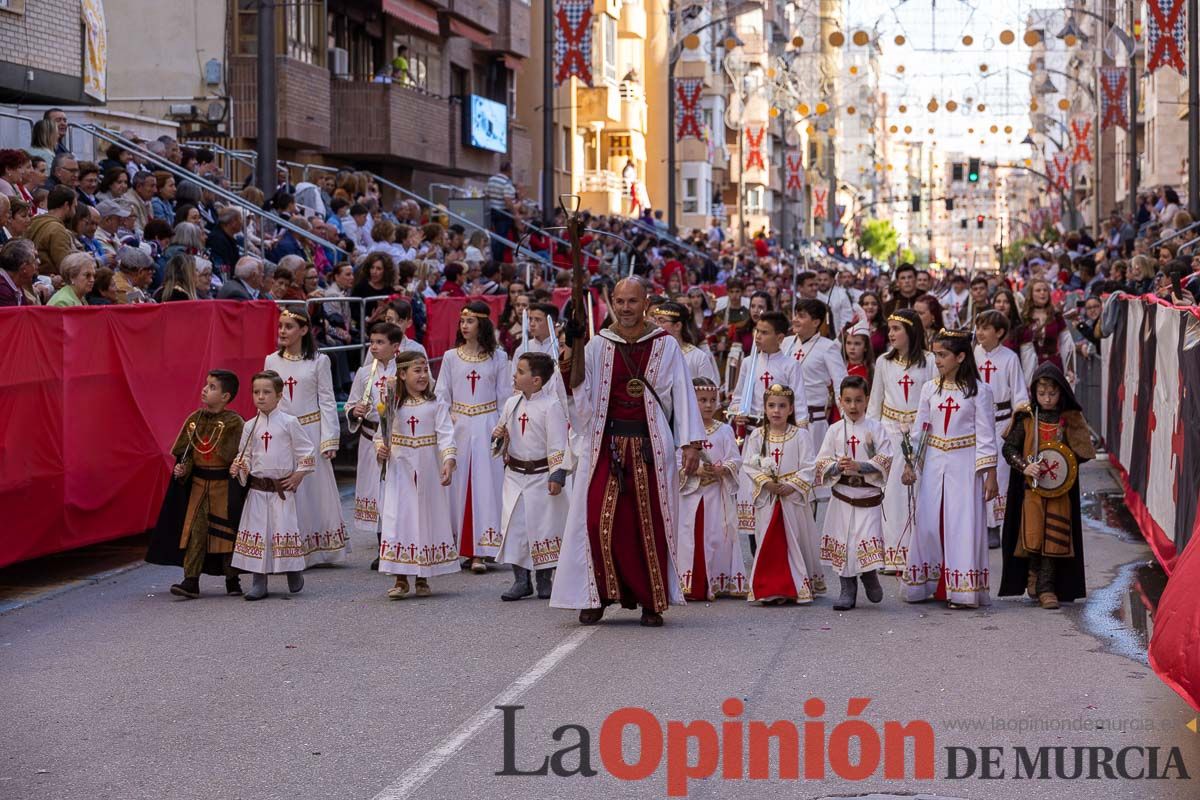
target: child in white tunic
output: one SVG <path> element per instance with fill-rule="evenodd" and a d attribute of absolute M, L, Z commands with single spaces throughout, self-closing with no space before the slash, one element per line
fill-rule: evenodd
<path fill-rule="evenodd" d="M 999 494 L 996 479 L 997 446 L 992 395 L 987 384 L 979 381 L 969 332 L 941 330 L 934 340 L 933 351 L 940 378 L 927 383 L 922 389 L 916 426 L 924 441 L 918 504 L 922 511 L 902 578 L 905 599 L 913 603 L 932 598 L 948 601 L 951 608 L 969 608 L 990 604 L 990 575 L 986 528 L 986 503 Z M 906 464 L 903 482 L 910 486 L 915 479 L 914 470 Z"/>
<path fill-rule="evenodd" d="M 751 353 L 741 360 L 736 388 L 727 414 L 733 417 L 735 432 L 742 437 L 747 428 L 763 425 L 763 395 L 771 386 L 802 387 L 805 379 L 801 364 L 781 349 L 788 335 L 789 322 L 781 312 L 762 312 L 754 326 L 754 343 Z M 799 423 L 807 421 L 806 409 L 802 404 L 796 408 L 794 422 Z"/>
<path fill-rule="evenodd" d="M 244 426 L 237 458 L 230 468 L 230 474 L 249 488 L 239 525 L 231 566 L 253 574 L 251 590 L 243 596 L 249 602 L 267 597 L 267 574 L 287 573 L 289 592 L 299 592 L 303 586 L 302 572 L 308 565 L 301 531 L 298 523 L 295 492 L 302 479 L 314 469 L 314 446 L 296 418 L 278 408 L 284 388 L 284 381 L 276 372 L 264 371 L 253 376 L 252 391 L 258 415 Z"/>
<path fill-rule="evenodd" d="M 447 488 L 456 469 L 454 434 L 447 404 L 435 398 L 430 388 L 431 378 L 426 358 L 410 350 L 396 357 L 396 376 L 389 381 L 383 418 L 374 440 L 380 462 L 386 465 L 381 510 L 380 572 L 397 575 L 394 586 L 386 592 L 390 599 L 401 599 L 409 595 L 408 575 L 416 576 L 415 596 L 430 596 L 429 577 L 458 571 L 458 553 Z"/>
<path fill-rule="evenodd" d="M 753 531 L 758 543 L 751 572 L 749 600 L 775 604 L 812 602 L 814 578 L 822 577 L 816 546 L 810 501 L 815 453 L 808 429 L 791 424 L 795 410 L 795 395 L 790 387 L 773 384 L 764 394 L 765 424 L 747 437 L 743 458 L 739 514 L 740 526 Z"/>
<path fill-rule="evenodd" d="M 843 418 L 829 428 L 817 457 L 815 472 L 817 482 L 831 487 L 831 500 L 823 525 L 821 560 L 832 567 L 840 579 L 841 593 L 834 610 L 848 610 L 855 607 L 859 578 L 871 603 L 881 602 L 883 594 L 876 572 L 884 565 L 884 545 L 882 527 L 882 488 L 886 483 L 892 460 L 891 438 L 880 422 L 866 418 L 867 381 L 861 376 L 850 376 L 842 380 L 838 400 Z"/>
<path fill-rule="evenodd" d="M 350 433 L 358 435 L 354 522 L 358 530 L 378 532 L 379 521 L 378 502 L 381 479 L 381 473 L 374 446 L 372 442 L 379 425 L 379 406 L 388 378 L 394 375 L 397 346 L 403 340 L 403 333 L 399 327 L 385 322 L 377 322 L 370 327 L 369 336 L 370 363 L 365 363 L 356 371 L 346 407 L 347 426 Z M 378 569 L 378 559 L 371 566 Z"/>
<path fill-rule="evenodd" d="M 876 359 L 872 385 L 866 417 L 881 422 L 891 440 L 893 458 L 903 457 L 905 435 L 909 437 L 910 444 L 915 447 L 918 437 L 912 426 L 916 419 L 921 388 L 937 374 L 933 356 L 926 348 L 923 327 L 916 312 L 909 309 L 900 309 L 888 317 L 888 340 L 892 350 Z M 884 552 L 883 574 L 899 574 L 906 567 L 909 547 L 916 528 L 919 512 L 916 501 L 919 490 L 919 479 L 910 487 L 902 483 L 903 470 L 898 467 L 889 471 L 882 505 Z"/>
<path fill-rule="evenodd" d="M 1030 402 L 1019 356 L 1003 344 L 1009 333 L 1010 324 L 1006 316 L 998 311 L 989 310 L 979 313 L 975 325 L 976 344 L 974 353 L 980 377 L 992 390 L 995 405 L 997 441 L 1001 441 L 1011 422 L 1015 409 Z M 988 503 L 988 540 L 990 549 L 999 549 L 1001 542 L 1000 531 L 1004 521 L 1007 498 L 1006 491 L 1002 491 L 995 499 Z M 997 483 L 1007 490 L 1009 484 L 1010 468 L 1006 460 L 1000 457 L 997 464 Z"/>
<path fill-rule="evenodd" d="M 330 363 L 326 355 L 317 351 L 309 317 L 306 313 L 285 308 L 279 313 L 279 351 L 266 356 L 264 369 L 278 373 L 285 384 L 279 409 L 297 418 L 317 451 L 313 475 L 296 491 L 296 506 L 306 560 L 310 564 L 342 562 L 351 550 L 348 533 L 342 517 L 341 500 L 331 463 L 339 446 L 340 431 Z"/>
<path fill-rule="evenodd" d="M 750 589 L 738 537 L 737 494 L 742 462 L 732 428 L 714 418 L 719 404 L 719 387 L 710 378 L 694 377 L 693 383 L 706 434 L 702 447 L 700 472 L 693 476 L 680 475 L 680 524 L 676 551 L 686 599 L 705 601 L 720 595 L 745 597 Z"/>
<path fill-rule="evenodd" d="M 709 379 L 715 384 L 718 380 L 717 364 L 710 352 L 697 346 L 697 333 L 690 318 L 692 312 L 681 304 L 676 302 L 665 302 L 655 308 L 654 315 L 656 323 L 674 337 L 680 345 L 691 378 L 703 377 Z"/>
<path fill-rule="evenodd" d="M 568 498 L 563 489 L 566 482 L 564 458 L 567 447 L 567 414 L 550 388 L 557 365 L 549 354 L 532 352 L 518 357 L 514 383 L 519 392 L 506 401 L 492 438 L 501 440 L 506 464 L 503 494 L 504 501 L 501 523 L 503 536 L 498 561 L 513 565 L 514 583 L 500 598 L 506 601 L 519 600 L 534 593 L 529 573 L 535 572 L 538 599 L 549 599 L 552 589 L 552 574 L 557 563 L 566 518 Z"/>
<path fill-rule="evenodd" d="M 490 453 L 491 434 L 499 418 L 498 403 L 512 394 L 511 375 L 505 351 L 497 346 L 495 331 L 487 304 L 479 301 L 468 304 L 461 312 L 455 349 L 445 352 L 436 387 L 436 397 L 448 407 L 453 424 L 458 458 L 462 467 L 450 490 L 453 523 L 459 539 L 458 551 L 474 573 L 486 573 L 485 558 L 496 558 L 500 545 L 503 475 L 503 464 Z"/>

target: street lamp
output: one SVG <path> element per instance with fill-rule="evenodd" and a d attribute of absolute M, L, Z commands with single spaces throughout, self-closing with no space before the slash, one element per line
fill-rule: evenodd
<path fill-rule="evenodd" d="M 668 61 L 668 150 L 667 154 L 668 182 L 668 232 L 674 236 L 677 230 L 677 186 L 678 180 L 676 160 L 676 100 L 675 73 L 676 65 L 685 47 L 685 40 L 715 26 L 730 23 L 742 14 L 763 8 L 762 0 L 748 0 L 737 5 L 724 16 L 710 21 L 691 30 L 672 45 Z M 723 41 L 727 49 L 741 47 L 743 43 L 730 26 Z M 693 20 L 696 14 L 688 15 L 696 5 L 686 7 L 680 16 Z M 673 1 L 668 12 L 668 17 L 674 20 L 676 13 Z M 729 42 L 733 42 L 733 48 L 728 47 Z"/>

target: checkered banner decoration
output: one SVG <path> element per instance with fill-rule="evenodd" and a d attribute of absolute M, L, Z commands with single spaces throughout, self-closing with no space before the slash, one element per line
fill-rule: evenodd
<path fill-rule="evenodd" d="M 1119 128 L 1128 128 L 1128 71 L 1121 67 L 1097 67 L 1101 93 L 1101 132 L 1116 124 Z"/>
<path fill-rule="evenodd" d="M 591 65 L 592 61 L 592 0 L 555 0 L 554 49 L 555 85 L 560 85 L 570 77 L 575 76 L 588 86 L 593 84 Z"/>
<path fill-rule="evenodd" d="M 826 198 L 829 190 L 814 187 L 813 213 L 814 217 L 824 217 L 826 213 Z"/>
<path fill-rule="evenodd" d="M 1147 14 L 1147 51 L 1149 55 L 1146 62 L 1147 73 L 1152 73 L 1163 65 L 1170 66 L 1182 75 L 1186 73 L 1186 61 L 1184 57 L 1187 33 L 1186 0 L 1146 0 Z"/>
<path fill-rule="evenodd" d="M 1084 116 L 1072 120 L 1069 127 L 1074 146 L 1071 158 L 1074 163 L 1092 162 L 1092 155 L 1089 144 L 1089 139 L 1092 129 L 1092 121 Z"/>
<path fill-rule="evenodd" d="M 1072 160 L 1070 153 L 1057 153 L 1053 155 L 1052 162 L 1047 162 L 1046 166 L 1048 175 L 1052 184 L 1057 188 L 1063 190 L 1068 190 L 1070 187 L 1070 180 Z"/>
<path fill-rule="evenodd" d="M 785 191 L 791 192 L 796 196 L 802 196 L 804 189 L 804 182 L 803 159 L 801 154 L 798 153 L 794 155 L 789 154 L 785 156 L 787 175 Z"/>
<path fill-rule="evenodd" d="M 676 78 L 675 83 L 675 122 L 676 140 L 680 141 L 689 136 L 704 140 L 704 134 L 700 125 L 699 105 L 703 90 L 703 80 L 699 78 Z"/>
<path fill-rule="evenodd" d="M 763 158 L 762 144 L 766 133 L 766 125 L 757 128 L 747 127 L 744 132 L 747 152 L 744 170 L 749 170 L 755 167 L 766 170 Z"/>

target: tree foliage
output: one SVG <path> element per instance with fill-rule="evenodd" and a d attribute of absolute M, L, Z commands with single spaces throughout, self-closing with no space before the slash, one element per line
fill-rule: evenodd
<path fill-rule="evenodd" d="M 898 233 L 889 220 L 870 219 L 863 224 L 858 241 L 861 251 L 868 253 L 877 260 L 885 260 L 897 251 L 899 239 Z"/>

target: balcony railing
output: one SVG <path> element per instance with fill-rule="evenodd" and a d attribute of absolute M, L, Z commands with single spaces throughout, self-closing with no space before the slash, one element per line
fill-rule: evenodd
<path fill-rule="evenodd" d="M 619 174 L 610 170 L 584 171 L 581 181 L 581 191 L 586 192 L 612 192 L 621 193 L 623 189 L 623 180 Z"/>

